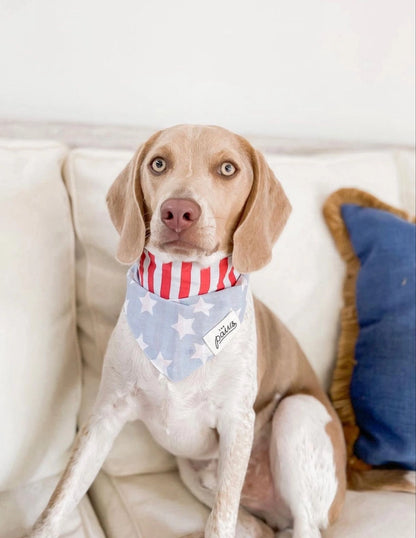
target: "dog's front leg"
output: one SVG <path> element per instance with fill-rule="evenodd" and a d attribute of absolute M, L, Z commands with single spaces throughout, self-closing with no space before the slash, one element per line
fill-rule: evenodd
<path fill-rule="evenodd" d="M 212 511 L 208 519 L 205 531 L 205 538 L 234 538 L 242 488 L 246 473 L 252 446 L 255 416 L 253 409 L 247 409 L 244 413 L 241 409 L 235 412 L 229 412 L 225 415 L 221 416 L 217 427 L 219 435 L 219 455 L 217 485 L 217 491 Z"/>
<path fill-rule="evenodd" d="M 87 422 L 78 433 L 73 446 L 68 464 L 47 506 L 35 524 L 31 533 L 29 533 L 30 538 L 57 538 L 62 521 L 77 505 L 97 475 L 117 435 L 126 421 L 126 403 L 125 398 L 118 398 L 96 405 L 94 410 Z"/>

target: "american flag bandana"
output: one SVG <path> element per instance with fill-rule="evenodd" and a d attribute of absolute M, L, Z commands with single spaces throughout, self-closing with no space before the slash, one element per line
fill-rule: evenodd
<path fill-rule="evenodd" d="M 124 308 L 130 329 L 139 346 L 155 367 L 172 382 L 181 381 L 216 355 L 227 345 L 239 330 L 245 313 L 247 296 L 248 280 L 247 276 L 236 272 L 231 265 L 231 257 L 224 258 L 216 266 L 202 267 L 195 263 L 182 262 L 160 263 L 151 252 L 145 251 L 139 261 L 127 271 L 127 290 Z"/>

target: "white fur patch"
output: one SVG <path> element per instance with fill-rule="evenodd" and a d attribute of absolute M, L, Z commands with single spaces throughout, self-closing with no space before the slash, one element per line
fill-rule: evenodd
<path fill-rule="evenodd" d="M 325 430 L 325 426 L 330 422 L 331 418 L 326 409 L 315 397 L 300 394 L 284 398 L 279 405 L 273 419 L 273 434 L 274 442 L 271 447 L 271 465 L 275 483 L 282 497 L 290 508 L 294 522 L 294 536 L 304 538 L 320 536 L 318 528 L 325 528 L 328 524 L 328 513 L 337 491 L 338 484 L 334 461 L 333 446 L 329 437 Z"/>

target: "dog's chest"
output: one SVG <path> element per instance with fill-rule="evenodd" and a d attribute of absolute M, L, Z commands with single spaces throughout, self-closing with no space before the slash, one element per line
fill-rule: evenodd
<path fill-rule="evenodd" d="M 128 394 L 128 420 L 142 419 L 157 442 L 173 454 L 189 458 L 202 459 L 215 457 L 218 450 L 218 422 L 226 413 L 233 421 L 237 410 L 252 409 L 257 392 L 257 344 L 253 300 L 250 292 L 247 297 L 247 306 L 241 327 L 236 335 L 219 354 L 181 381 L 172 382 L 155 367 L 138 344 L 131 331 L 123 310 L 108 346 L 101 387 L 102 398 L 107 394 Z"/>
<path fill-rule="evenodd" d="M 141 411 L 140 416 L 157 442 L 170 452 L 178 456 L 205 458 L 216 457 L 217 443 L 216 424 L 221 401 L 216 392 L 209 389 L 202 390 L 197 388 L 195 384 L 183 382 L 180 389 L 164 377 L 159 374 L 157 381 L 145 387 L 140 387 L 137 394 Z"/>
<path fill-rule="evenodd" d="M 237 408 L 253 404 L 257 389 L 256 350 L 256 337 L 252 302 L 250 298 L 244 322 L 238 334 L 218 355 L 180 382 L 172 382 L 155 368 L 134 340 L 130 340 L 134 357 L 136 377 L 134 391 L 138 412 L 137 418 L 143 420 L 156 441 L 172 453 L 179 456 L 202 459 L 216 457 L 218 448 L 218 437 L 217 428 L 219 416 L 223 413 L 232 413 Z"/>
<path fill-rule="evenodd" d="M 191 457 L 202 459 L 216 457 L 218 446 L 217 426 L 220 414 L 225 413 L 245 398 L 247 393 L 255 392 L 255 387 L 251 387 L 254 377 L 247 368 L 233 374 L 235 357 L 236 342 L 212 360 L 180 383 L 173 383 L 160 373 L 147 379 L 147 383 L 139 384 L 137 392 L 141 414 L 140 418 L 144 421 L 156 441 L 176 456 Z"/>

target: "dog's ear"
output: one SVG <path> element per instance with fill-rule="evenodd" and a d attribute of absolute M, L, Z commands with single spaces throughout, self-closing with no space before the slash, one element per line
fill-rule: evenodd
<path fill-rule="evenodd" d="M 253 171 L 253 184 L 239 223 L 233 235 L 233 249 L 232 260 L 235 267 L 240 273 L 248 273 L 260 269 L 270 261 L 272 254 L 272 248 L 284 227 L 291 211 L 291 205 L 283 189 L 261 153 L 249 146 Z"/>
<path fill-rule="evenodd" d="M 110 188 L 106 198 L 107 204 L 112 222 L 119 233 L 120 237 L 116 258 L 120 263 L 127 264 L 133 263 L 140 255 L 143 251 L 145 239 L 144 202 L 140 179 L 140 166 L 143 159 L 144 146 L 140 146 L 130 161 L 116 179 Z"/>

